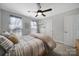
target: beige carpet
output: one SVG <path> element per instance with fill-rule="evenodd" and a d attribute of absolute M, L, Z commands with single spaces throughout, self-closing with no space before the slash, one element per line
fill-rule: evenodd
<path fill-rule="evenodd" d="M 58 55 L 60 55 L 63 56 L 61 55 L 66 56 L 69 54 L 65 46 L 63 46 L 65 45 L 61 43 L 57 43 L 56 45 L 56 49 L 55 47 L 54 52 Z"/>
<path fill-rule="evenodd" d="M 48 54 L 50 56 L 75 56 L 76 54 L 76 49 L 73 48 L 65 45 L 62 43 L 56 43 L 56 47 L 53 51 Z"/>

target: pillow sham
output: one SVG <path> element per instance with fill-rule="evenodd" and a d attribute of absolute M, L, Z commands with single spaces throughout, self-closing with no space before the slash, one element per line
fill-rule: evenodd
<path fill-rule="evenodd" d="M 6 37 L 13 42 L 15 44 L 19 43 L 18 42 L 18 39 L 16 35 L 15 34 L 11 34 L 11 35 L 8 36 L 10 37 Z"/>
<path fill-rule="evenodd" d="M 16 35 L 13 33 L 8 34 L 4 33 L 2 35 L 6 37 L 15 44 L 18 43 L 18 39 Z"/>

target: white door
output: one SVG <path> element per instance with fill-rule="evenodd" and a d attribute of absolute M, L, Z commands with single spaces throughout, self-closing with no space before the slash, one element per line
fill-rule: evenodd
<path fill-rule="evenodd" d="M 64 17 L 64 43 L 69 46 L 74 46 L 75 42 L 74 41 L 74 22 L 75 16 L 73 15 L 68 16 Z"/>

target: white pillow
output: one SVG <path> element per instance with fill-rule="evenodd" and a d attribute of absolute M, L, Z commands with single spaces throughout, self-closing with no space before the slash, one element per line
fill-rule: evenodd
<path fill-rule="evenodd" d="M 10 49 L 13 45 L 13 43 L 5 37 L 1 35 L 0 36 L 0 44 L 6 51 Z"/>

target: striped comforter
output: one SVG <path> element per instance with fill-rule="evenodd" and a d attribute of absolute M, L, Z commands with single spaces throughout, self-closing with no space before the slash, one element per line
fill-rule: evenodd
<path fill-rule="evenodd" d="M 45 55 L 57 46 L 56 45 L 55 43 L 50 37 L 46 36 L 36 35 L 36 33 L 33 37 L 32 34 L 30 37 L 30 35 L 23 37 L 19 37 L 19 43 L 14 45 L 8 52 L 7 50 L 7 54 L 6 52 L 5 56 L 40 56 Z M 36 37 L 38 38 L 35 38 Z"/>
<path fill-rule="evenodd" d="M 42 40 L 36 38 L 30 37 L 32 36 L 28 36 L 24 38 L 20 38 L 20 39 L 19 43 L 14 45 L 5 55 L 6 56 L 35 56 L 44 55 L 45 53 L 45 46 Z"/>

